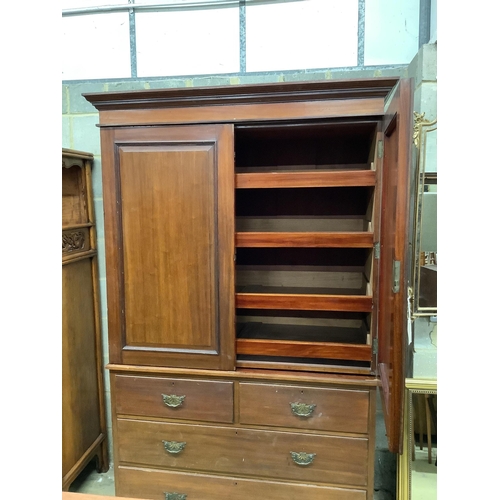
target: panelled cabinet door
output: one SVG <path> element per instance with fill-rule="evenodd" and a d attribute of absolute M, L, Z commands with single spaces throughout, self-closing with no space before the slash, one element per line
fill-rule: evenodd
<path fill-rule="evenodd" d="M 386 106 L 383 129 L 384 133 L 383 175 L 382 186 L 381 241 L 379 291 L 378 344 L 379 342 L 378 364 L 389 449 L 393 452 L 399 452 L 402 444 L 402 432 L 405 354 L 408 345 L 407 328 L 407 302 L 408 296 L 407 263 L 409 227 L 409 179 L 411 152 L 411 114 L 413 107 L 413 95 L 412 80 L 407 79 L 399 82 Z"/>
<path fill-rule="evenodd" d="M 205 125 L 207 126 L 145 127 L 106 129 L 101 131 L 104 194 L 110 362 L 137 365 L 172 366 L 194 368 L 234 369 L 234 180 L 233 125 Z"/>

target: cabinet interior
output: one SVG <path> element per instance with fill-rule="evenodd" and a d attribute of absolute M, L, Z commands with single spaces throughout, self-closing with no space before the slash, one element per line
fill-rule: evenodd
<path fill-rule="evenodd" d="M 324 170 L 363 170 L 371 168 L 373 144 L 377 121 L 341 121 L 252 125 L 236 125 L 235 130 L 236 173 L 276 171 Z"/>
<path fill-rule="evenodd" d="M 68 168 L 62 168 L 62 223 L 63 227 L 79 224 L 83 224 L 87 222 L 83 214 L 86 214 L 87 206 L 85 196 L 84 178 L 81 167 L 76 165 Z"/>
<path fill-rule="evenodd" d="M 376 287 L 374 280 L 374 247 L 378 199 L 375 164 L 378 121 L 301 122 L 284 124 L 240 125 L 235 126 L 235 162 L 236 184 L 235 202 L 237 366 L 251 367 L 356 373 L 372 373 L 372 341 L 374 328 L 371 311 Z"/>

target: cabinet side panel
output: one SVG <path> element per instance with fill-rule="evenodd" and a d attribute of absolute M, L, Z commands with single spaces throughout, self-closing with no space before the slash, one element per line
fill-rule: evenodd
<path fill-rule="evenodd" d="M 102 173 L 104 214 L 105 238 L 106 282 L 109 352 L 109 362 L 114 363 L 122 363 L 122 349 L 124 333 L 121 314 L 122 306 L 120 296 L 122 285 L 122 277 L 121 242 L 119 236 L 119 226 L 116 171 L 114 150 L 115 130 L 110 129 L 101 131 Z"/>
<path fill-rule="evenodd" d="M 124 270 L 124 293 L 126 340 L 127 346 L 150 346 L 177 349 L 216 350 L 216 311 L 215 248 L 214 145 L 164 145 L 158 146 L 124 146 L 119 149 Z"/>
<path fill-rule="evenodd" d="M 100 433 L 97 369 L 94 321 L 94 310 L 91 265 L 90 258 L 62 266 L 62 329 L 64 333 L 62 339 L 62 361 L 63 391 L 62 395 L 63 411 L 62 415 L 63 477 L 70 470 L 93 443 Z"/>

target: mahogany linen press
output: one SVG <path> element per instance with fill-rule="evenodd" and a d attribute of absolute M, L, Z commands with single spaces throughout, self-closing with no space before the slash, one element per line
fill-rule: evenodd
<path fill-rule="evenodd" d="M 116 491 L 117 496 L 173 500 L 246 500 L 252 498 L 318 500 L 366 500 L 373 499 L 376 391 L 381 390 L 389 449 L 400 452 L 407 329 L 409 197 L 413 91 L 411 79 L 376 78 L 365 79 L 96 93 L 83 96 L 98 109 L 102 156 L 109 350 Z"/>

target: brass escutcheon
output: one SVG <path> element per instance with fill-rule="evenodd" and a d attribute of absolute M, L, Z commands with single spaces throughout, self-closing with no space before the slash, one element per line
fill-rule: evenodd
<path fill-rule="evenodd" d="M 178 407 L 182 405 L 186 396 L 184 395 L 180 396 L 174 395 L 170 395 L 162 394 L 163 401 L 166 406 L 174 408 Z"/>
<path fill-rule="evenodd" d="M 162 440 L 164 447 L 166 451 L 172 454 L 176 454 L 179 453 L 184 450 L 185 446 L 186 446 L 186 442 L 182 442 L 168 441 Z"/>
<path fill-rule="evenodd" d="M 299 465 L 304 466 L 310 465 L 313 462 L 316 455 L 315 453 L 309 454 L 305 452 L 295 452 L 291 451 L 290 453 L 294 462 Z"/>
<path fill-rule="evenodd" d="M 292 413 L 298 416 L 303 417 L 307 417 L 311 416 L 316 406 L 316 404 L 309 404 L 303 403 L 293 402 L 291 403 L 290 404 Z"/>

